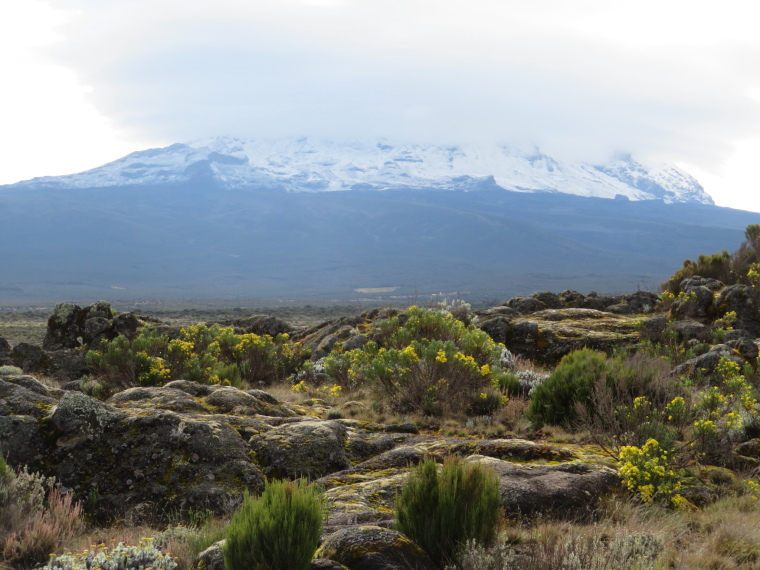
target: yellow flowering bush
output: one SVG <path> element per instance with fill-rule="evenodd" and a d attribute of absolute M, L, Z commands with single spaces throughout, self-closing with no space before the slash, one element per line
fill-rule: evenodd
<path fill-rule="evenodd" d="M 495 380 L 504 374 L 503 359 L 506 349 L 492 340 L 486 333 L 456 319 L 449 313 L 412 307 L 402 315 L 377 323 L 376 342 L 369 342 L 362 347 L 344 353 L 334 352 L 327 356 L 321 364 L 321 369 L 335 383 L 347 388 L 368 387 L 394 410 L 403 412 L 416 411 L 432 415 L 439 415 L 449 408 L 465 409 L 474 414 L 483 415 L 493 412 L 501 403 L 502 396 L 494 393 Z"/>
<path fill-rule="evenodd" d="M 642 447 L 632 446 L 625 446 L 621 448 L 619 458 L 619 466 L 624 485 L 632 492 L 638 495 L 643 502 L 649 502 L 655 500 L 665 501 L 675 504 L 681 499 L 678 493 L 681 487 L 681 479 L 677 471 L 672 464 L 672 460 L 667 450 L 662 449 L 658 441 L 650 438 Z"/>
<path fill-rule="evenodd" d="M 197 324 L 182 328 L 177 339 L 170 339 L 146 328 L 133 341 L 122 336 L 101 345 L 99 350 L 90 351 L 86 357 L 89 365 L 114 388 L 121 389 L 136 385 L 162 385 L 174 379 L 184 379 L 204 383 L 240 386 L 244 382 L 250 384 L 266 384 L 285 378 L 297 369 L 308 355 L 297 342 L 292 342 L 285 333 L 272 338 L 267 335 L 245 334 L 237 335 L 231 327 Z"/>

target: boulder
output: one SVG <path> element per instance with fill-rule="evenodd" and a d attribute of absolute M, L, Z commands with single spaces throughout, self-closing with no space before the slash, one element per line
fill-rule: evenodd
<path fill-rule="evenodd" d="M 564 517 L 579 517 L 588 516 L 592 514 L 600 498 L 619 487 L 620 479 L 616 471 L 606 466 L 582 463 L 564 463 L 553 465 L 535 465 L 517 464 L 483 456 L 471 456 L 465 460 L 471 462 L 477 461 L 494 469 L 499 478 L 502 503 L 507 516 L 541 513 Z"/>
<path fill-rule="evenodd" d="M 213 544 L 199 554 L 193 568 L 205 570 L 225 570 L 224 559 L 224 554 L 223 550 L 226 540 L 221 540 Z"/>
<path fill-rule="evenodd" d="M 557 294 L 551 292 L 545 291 L 541 291 L 532 293 L 531 296 L 539 301 L 547 308 L 552 309 L 557 309 L 565 307 Z"/>
<path fill-rule="evenodd" d="M 676 377 L 685 376 L 692 378 L 696 378 L 700 376 L 709 376 L 714 372 L 721 358 L 725 357 L 732 360 L 743 367 L 744 361 L 730 346 L 725 344 L 719 344 L 710 348 L 709 351 L 694 358 L 690 359 L 676 367 L 671 374 Z"/>
<path fill-rule="evenodd" d="M 346 453 L 345 445 L 347 437 L 347 428 L 337 421 L 319 421 L 315 420 L 282 425 L 266 433 L 252 437 L 249 443 L 259 464 L 268 478 L 292 478 L 303 477 L 314 479 L 351 467 Z"/>
<path fill-rule="evenodd" d="M 57 403 L 56 398 L 46 387 L 31 376 L 7 376 L 0 378 L 0 416 L 29 416 L 39 419 L 44 418 Z"/>
<path fill-rule="evenodd" d="M 535 297 L 517 296 L 506 301 L 505 306 L 512 308 L 519 314 L 528 314 L 543 310 L 548 308 L 546 304 L 545 304 Z"/>
<path fill-rule="evenodd" d="M 659 296 L 653 292 L 647 291 L 639 291 L 629 294 L 623 295 L 620 303 L 608 306 L 606 310 L 613 313 L 618 314 L 632 315 L 637 314 L 651 314 L 660 301 Z"/>
<path fill-rule="evenodd" d="M 8 341 L 4 337 L 0 337 L 0 361 L 1 361 L 10 355 L 12 348 Z"/>
<path fill-rule="evenodd" d="M 488 334 L 494 342 L 504 344 L 507 340 L 507 336 L 510 329 L 510 319 L 505 316 L 497 316 L 490 318 L 483 320 L 478 319 L 475 324 L 482 330 Z"/>
<path fill-rule="evenodd" d="M 563 303 L 565 307 L 570 308 L 580 308 L 582 304 L 585 300 L 585 296 L 579 292 L 572 290 L 565 290 L 558 294 L 559 299 Z"/>
<path fill-rule="evenodd" d="M 87 497 L 93 490 L 97 491 L 99 511 L 117 517 L 148 503 L 156 513 L 166 509 L 186 510 L 191 508 L 201 511 L 207 509 L 221 513 L 247 489 L 257 492 L 263 487 L 263 475 L 250 461 L 247 447 L 238 432 L 228 424 L 199 416 L 192 417 L 167 411 L 129 413 L 76 392 L 66 392 L 50 416 L 49 423 L 55 443 L 50 457 L 53 475 L 80 498 Z"/>
<path fill-rule="evenodd" d="M 49 457 L 49 450 L 46 439 L 46 435 L 41 428 L 39 422 L 36 417 L 25 415 L 9 415 L 4 413 L 2 404 L 0 404 L 0 452 L 9 464 L 15 468 L 26 466 L 32 471 L 42 472 Z"/>
<path fill-rule="evenodd" d="M 237 334 L 247 334 L 266 335 L 274 337 L 280 334 L 291 334 L 294 330 L 292 326 L 278 318 L 266 315 L 254 315 L 246 318 L 218 321 L 214 323 L 208 323 L 208 325 L 217 324 L 228 327 L 232 326 Z"/>
<path fill-rule="evenodd" d="M 85 313 L 80 306 L 69 303 L 58 303 L 55 307 L 53 314 L 48 318 L 47 331 L 43 341 L 43 348 L 47 350 L 57 350 L 65 348 L 74 348 L 82 346 L 82 329 Z"/>
<path fill-rule="evenodd" d="M 722 317 L 729 312 L 735 312 L 737 316 L 736 324 L 736 328 L 744 329 L 754 336 L 760 336 L 760 311 L 758 311 L 758 303 L 751 289 L 745 285 L 731 285 L 720 291 L 714 302 L 714 309 L 717 316 Z"/>
<path fill-rule="evenodd" d="M 351 570 L 437 570 L 435 566 L 424 551 L 407 537 L 396 531 L 376 526 L 364 526 L 341 530 L 329 536 L 315 554 L 315 558 L 326 558 L 339 562 Z"/>
<path fill-rule="evenodd" d="M 704 323 L 715 318 L 714 297 L 714 292 L 706 286 L 703 285 L 695 286 L 690 287 L 684 291 L 685 297 L 673 301 L 669 311 L 671 320 L 696 320 Z"/>
<path fill-rule="evenodd" d="M 683 279 L 679 284 L 679 290 L 688 294 L 693 289 L 700 287 L 704 287 L 715 293 L 724 287 L 725 287 L 724 283 L 714 278 L 707 278 L 697 275 Z"/>
<path fill-rule="evenodd" d="M 28 373 L 44 373 L 49 371 L 51 363 L 50 357 L 42 348 L 28 343 L 22 342 L 15 346 L 11 352 L 9 357 L 13 364 Z"/>

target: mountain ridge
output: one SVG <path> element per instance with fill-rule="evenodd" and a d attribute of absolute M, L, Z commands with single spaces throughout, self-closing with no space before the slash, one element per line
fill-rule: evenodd
<path fill-rule="evenodd" d="M 166 147 L 135 152 L 105 165 L 80 173 L 62 176 L 36 178 L 4 187 L 67 188 L 116 187 L 132 185 L 157 185 L 203 179 L 227 189 L 257 188 L 293 192 L 313 192 L 367 190 L 470 190 L 494 188 L 517 192 L 541 192 L 574 194 L 578 196 L 637 200 L 661 200 L 667 203 L 692 203 L 713 204 L 712 199 L 692 176 L 674 166 L 665 164 L 645 165 L 628 155 L 622 155 L 602 165 L 558 160 L 540 152 L 537 147 L 465 145 L 451 146 L 393 144 L 386 140 L 341 142 L 308 138 L 263 140 L 218 137 L 188 144 L 177 143 Z"/>

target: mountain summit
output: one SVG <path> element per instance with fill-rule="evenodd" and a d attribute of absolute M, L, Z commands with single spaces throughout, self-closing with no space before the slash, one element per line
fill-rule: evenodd
<path fill-rule="evenodd" d="M 667 203 L 690 203 L 713 204 L 712 199 L 695 179 L 675 166 L 664 164 L 646 166 L 626 155 L 602 165 L 557 160 L 540 152 L 536 147 L 490 146 L 446 146 L 395 144 L 383 139 L 370 142 L 335 142 L 311 138 L 260 140 L 220 137 L 188 144 L 175 144 L 168 147 L 135 152 L 113 162 L 85 172 L 63 176 L 38 178 L 13 185 L 40 188 L 82 188 L 157 185 L 203 179 L 227 189 L 247 188 L 272 189 L 290 192 L 321 192 L 326 191 L 427 189 L 450 190 L 501 189 L 520 192 L 563 193 L 589 197 L 641 200 L 661 200 Z"/>

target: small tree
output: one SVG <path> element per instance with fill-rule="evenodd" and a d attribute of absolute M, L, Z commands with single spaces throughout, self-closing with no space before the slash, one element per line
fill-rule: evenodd
<path fill-rule="evenodd" d="M 309 566 L 321 536 L 323 513 L 321 498 L 317 489 L 301 480 L 297 482 L 285 481 L 268 482 L 261 496 L 254 498 L 246 494 L 243 505 L 233 517 L 226 531 L 226 543 L 224 549 L 225 567 L 229 570 L 306 570 Z"/>
<path fill-rule="evenodd" d="M 479 464 L 463 464 L 459 458 L 446 458 L 440 474 L 434 460 L 423 461 L 413 472 L 397 498 L 395 508 L 396 528 L 420 545 L 440 568 L 447 564 L 458 564 L 457 555 L 468 541 L 474 541 L 485 546 L 492 544 L 496 534 L 501 504 L 498 477 L 494 471 Z"/>

